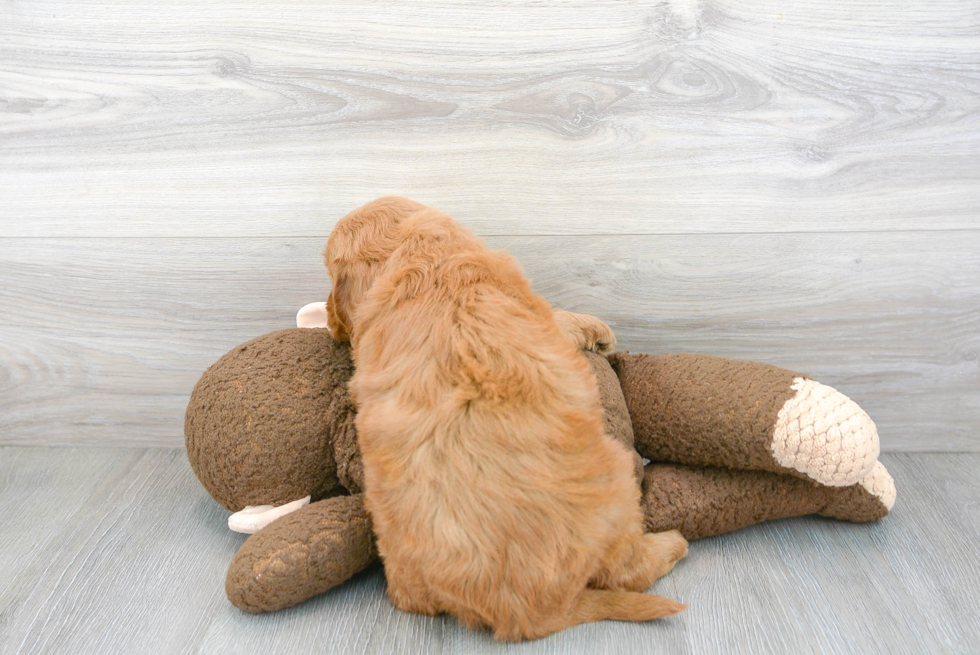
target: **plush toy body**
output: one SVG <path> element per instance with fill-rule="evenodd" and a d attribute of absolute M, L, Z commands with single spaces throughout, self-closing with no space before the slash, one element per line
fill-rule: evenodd
<path fill-rule="evenodd" d="M 607 358 L 586 352 L 598 381 L 608 433 L 637 451 L 635 460 L 647 531 L 679 530 L 689 540 L 727 532 L 766 520 L 814 513 L 859 523 L 883 518 L 896 499 L 893 481 L 878 460 L 878 438 L 872 422 L 858 406 L 837 391 L 794 373 L 763 364 L 696 355 L 634 355 L 619 352 Z M 326 329 L 291 329 L 264 335 L 229 352 L 203 375 L 192 395 L 184 422 L 189 461 L 207 491 L 247 526 L 254 515 L 256 531 L 237 552 L 225 580 L 228 597 L 239 608 L 257 613 L 291 606 L 345 581 L 377 558 L 369 519 L 362 505 L 363 478 L 354 425 L 355 410 L 345 387 L 354 370 L 346 344 L 334 341 Z M 320 325 L 321 307 L 309 306 L 298 315 L 300 325 Z M 314 502 L 289 512 L 308 498 Z M 269 506 L 254 514 L 249 506 Z M 640 457 L 652 460 L 645 468 Z"/>

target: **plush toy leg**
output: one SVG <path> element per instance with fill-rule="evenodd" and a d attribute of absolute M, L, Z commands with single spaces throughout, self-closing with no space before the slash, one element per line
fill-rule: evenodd
<path fill-rule="evenodd" d="M 823 485 L 846 487 L 861 481 L 871 470 L 880 452 L 876 426 L 858 405 L 839 392 L 796 373 L 765 364 L 699 355 L 633 355 L 615 352 L 609 359 L 619 378 L 633 423 L 637 451 L 651 461 L 786 473 L 811 479 Z"/>
<path fill-rule="evenodd" d="M 876 462 L 871 472 L 856 485 L 844 488 L 834 489 L 827 506 L 819 512 L 822 516 L 855 522 L 865 522 L 878 520 L 891 511 L 897 496 L 894 480 L 881 463 Z"/>
<path fill-rule="evenodd" d="M 641 502 L 645 518 L 645 530 L 656 533 L 676 528 L 689 540 L 725 533 L 764 521 L 817 513 L 832 518 L 854 522 L 874 521 L 886 516 L 895 502 L 895 487 L 891 477 L 880 463 L 876 463 L 871 472 L 860 483 L 847 487 L 827 487 L 796 477 L 757 471 L 745 471 L 717 468 L 698 468 L 672 464 L 651 464 L 646 466 Z"/>
<path fill-rule="evenodd" d="M 229 599 L 237 608 L 254 613 L 274 611 L 297 604 L 342 583 L 378 559 L 370 519 L 363 506 L 363 493 L 350 496 L 337 496 L 308 505 L 277 520 L 247 539 L 233 559 L 226 578 L 226 592 Z"/>

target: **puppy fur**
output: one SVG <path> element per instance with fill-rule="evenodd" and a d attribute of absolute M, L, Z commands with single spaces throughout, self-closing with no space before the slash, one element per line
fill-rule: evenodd
<path fill-rule="evenodd" d="M 490 627 L 499 640 L 535 639 L 579 623 L 607 619 L 642 621 L 674 614 L 686 607 L 668 599 L 641 593 L 686 553 L 687 543 L 677 531 L 644 535 L 631 454 L 604 433 L 598 392 L 581 348 L 607 349 L 616 341 L 606 325 L 591 317 L 555 311 L 531 289 L 516 261 L 506 253 L 490 251 L 472 233 L 441 212 L 402 198 L 385 197 L 354 210 L 335 225 L 324 255 L 334 285 L 328 300 L 328 326 L 336 338 L 350 341 L 357 372 L 349 385 L 358 408 L 357 427 L 365 470 L 366 504 L 372 518 L 393 604 L 405 611 L 427 614 L 450 613 L 468 627 Z"/>

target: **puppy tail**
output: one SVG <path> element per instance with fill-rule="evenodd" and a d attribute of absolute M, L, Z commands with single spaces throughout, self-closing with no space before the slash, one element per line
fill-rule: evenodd
<path fill-rule="evenodd" d="M 537 622 L 507 622 L 503 625 L 495 625 L 495 637 L 500 640 L 519 641 L 526 639 L 537 639 L 582 623 L 610 620 L 641 622 L 672 615 L 684 610 L 687 606 L 663 597 L 634 592 L 626 592 L 601 590 L 586 588 L 567 615 Z"/>
<path fill-rule="evenodd" d="M 664 597 L 635 592 L 625 592 L 591 589 L 585 589 L 572 613 L 572 625 L 603 620 L 614 620 L 636 622 L 646 621 L 669 616 L 685 610 L 687 606 Z"/>

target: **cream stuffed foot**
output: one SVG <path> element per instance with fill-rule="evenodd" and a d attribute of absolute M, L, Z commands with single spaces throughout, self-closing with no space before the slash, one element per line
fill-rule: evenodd
<path fill-rule="evenodd" d="M 774 458 L 781 466 L 795 470 L 824 485 L 840 487 L 849 486 L 862 481 L 873 472 L 879 453 L 879 440 L 876 426 L 870 418 L 856 403 L 835 389 L 805 377 L 795 377 L 791 388 L 796 394 L 784 403 L 777 415 L 770 447 Z"/>
<path fill-rule="evenodd" d="M 248 534 L 254 534 L 270 523 L 281 517 L 297 510 L 308 504 L 311 499 L 311 495 L 279 506 L 266 505 L 249 506 L 231 515 L 228 520 L 228 527 L 233 531 Z"/>

